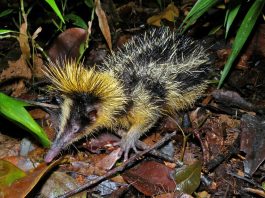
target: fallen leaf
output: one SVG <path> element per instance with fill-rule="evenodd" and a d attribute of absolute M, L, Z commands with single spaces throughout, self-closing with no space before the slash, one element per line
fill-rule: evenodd
<path fill-rule="evenodd" d="M 9 186 L 15 181 L 27 175 L 26 174 L 26 173 L 11 163 L 7 161 L 3 160 L 0 160 L 0 190 L 3 190 L 4 188 Z M 3 189 L 1 189 L 2 187 Z"/>
<path fill-rule="evenodd" d="M 40 197 L 57 197 L 71 190 L 73 190 L 77 188 L 78 186 L 78 184 L 76 180 L 72 177 L 65 173 L 56 171 L 57 172 L 52 173 L 43 185 L 40 192 Z M 86 192 L 82 192 L 72 197 L 81 198 L 83 197 L 84 198 L 86 197 Z"/>
<path fill-rule="evenodd" d="M 101 169 L 106 170 L 110 170 L 120 158 L 121 156 L 119 155 L 121 148 L 119 148 L 113 151 L 101 160 L 97 162 L 95 166 Z"/>
<path fill-rule="evenodd" d="M 43 72 L 45 66 L 43 60 L 40 55 L 41 54 L 37 54 L 34 56 L 33 63 L 33 70 L 32 72 L 34 77 L 39 78 L 43 78 L 45 76 Z"/>
<path fill-rule="evenodd" d="M 2 72 L 0 76 L 0 81 L 3 82 L 9 80 L 11 80 L 17 78 L 30 79 L 32 78 L 32 74 L 31 70 L 28 66 L 24 58 L 21 56 L 18 60 L 14 61 L 8 61 L 8 65 L 9 67 Z"/>
<path fill-rule="evenodd" d="M 126 171 L 122 174 L 123 178 L 138 190 L 147 196 L 151 196 L 156 194 L 160 194 L 164 192 L 174 192 L 175 190 L 176 184 L 174 180 L 170 179 L 172 174 L 174 170 L 168 167 L 163 164 L 153 161 L 146 161 Z"/>
<path fill-rule="evenodd" d="M 154 198 L 194 198 L 193 196 L 183 193 L 179 193 L 175 192 L 173 193 L 165 193 L 158 195 L 154 196 Z"/>
<path fill-rule="evenodd" d="M 265 135 L 265 121 L 263 118 L 246 114 L 242 116 L 241 121 L 241 135 L 240 150 L 246 153 L 246 158 L 244 161 L 244 172 L 249 175 L 253 175 L 253 174 L 265 159 L 265 141 L 264 143 Z"/>
<path fill-rule="evenodd" d="M 1 132 L 5 132 L 3 130 L 3 124 L 6 123 L 6 120 L 2 118 L 0 120 L 0 124 L 2 128 L 1 127 L 0 140 L 0 158 L 8 157 L 13 156 L 18 156 L 20 145 L 20 141 L 17 139 L 11 137 L 7 135 L 5 135 Z M 8 128 L 7 130 L 9 130 Z M 6 132 L 6 129 L 5 130 Z"/>
<path fill-rule="evenodd" d="M 90 152 L 95 153 L 99 153 L 103 150 L 110 150 L 110 151 L 114 150 L 115 146 L 114 148 L 113 144 L 118 142 L 121 140 L 116 135 L 109 133 L 103 133 L 98 136 L 99 137 L 93 138 L 92 138 L 87 142 L 86 142 L 81 146 L 89 150 Z"/>
<path fill-rule="evenodd" d="M 197 189 L 200 183 L 200 179 L 202 166 L 202 162 L 200 161 L 196 161 L 192 164 L 187 166 L 181 167 L 183 168 L 176 169 L 175 179 L 176 183 L 176 190 L 182 192 L 186 193 L 191 194 Z"/>
<path fill-rule="evenodd" d="M 150 25 L 152 25 L 160 27 L 161 25 L 161 20 L 164 19 L 169 20 L 167 21 L 173 22 L 175 21 L 178 16 L 179 18 L 179 11 L 177 7 L 175 6 L 173 2 L 169 4 L 165 10 L 164 8 L 164 11 L 157 15 L 155 15 L 147 19 L 147 23 Z"/>
<path fill-rule="evenodd" d="M 199 198 L 211 198 L 211 196 L 208 192 L 204 191 L 200 192 L 197 193 Z"/>
<path fill-rule="evenodd" d="M 13 183 L 8 187 L 3 189 L 3 190 L 4 197 L 14 197 L 19 198 L 26 197 L 31 191 L 34 187 L 44 175 L 45 174 L 52 168 L 57 165 L 60 161 L 58 160 L 52 163 L 48 166 L 46 164 L 42 164 L 40 165 L 27 175 L 24 177 L 18 180 Z"/>
<path fill-rule="evenodd" d="M 39 109 L 34 109 L 29 111 L 29 112 L 33 119 L 45 119 L 48 115 L 48 113 L 44 111 L 43 110 L 38 108 Z"/>
<path fill-rule="evenodd" d="M 104 196 L 109 195 L 114 191 L 118 189 L 121 185 L 120 183 L 114 182 L 110 180 L 105 180 L 98 185 L 93 188 L 93 190 L 97 191 L 101 197 Z M 96 175 L 89 175 L 91 176 L 86 177 L 87 182 L 92 181 L 98 178 L 98 176 Z"/>
<path fill-rule="evenodd" d="M 225 90 L 216 90 L 212 92 L 212 95 L 216 101 L 224 104 L 230 106 L 235 106 L 240 108 L 243 109 L 254 111 L 256 110 L 254 105 L 248 102 L 237 93 L 237 92 Z"/>
<path fill-rule="evenodd" d="M 19 80 L 18 82 L 12 83 L 12 92 L 11 96 L 14 97 L 18 97 L 22 95 L 23 94 L 27 93 L 28 90 L 25 84 L 24 80 Z"/>
<path fill-rule="evenodd" d="M 112 44 L 110 31 L 106 15 L 104 11 L 101 6 L 100 0 L 95 0 L 95 10 L 97 17 L 98 15 L 99 26 L 104 37 L 107 43 L 110 50 L 112 51 Z"/>
<path fill-rule="evenodd" d="M 36 163 L 33 162 L 32 159 L 28 158 L 29 157 L 19 156 L 13 156 L 9 157 L 6 157 L 2 159 L 5 160 L 11 163 L 20 169 L 26 172 L 30 171 L 31 170 L 36 167 Z"/>

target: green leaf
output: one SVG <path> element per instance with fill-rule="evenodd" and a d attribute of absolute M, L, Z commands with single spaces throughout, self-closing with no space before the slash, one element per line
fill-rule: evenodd
<path fill-rule="evenodd" d="M 194 163 L 188 166 L 185 166 L 181 168 L 176 170 L 175 180 L 176 182 L 176 190 L 182 192 L 189 194 L 192 194 L 198 187 L 200 183 L 200 179 L 202 166 L 202 162 L 200 161 L 195 161 Z"/>
<path fill-rule="evenodd" d="M 89 8 L 93 8 L 94 6 L 94 1 L 92 0 L 85 0 L 84 2 Z"/>
<path fill-rule="evenodd" d="M 0 114 L 7 118 L 8 119 L 24 128 L 34 134 L 38 139 L 44 147 L 49 147 L 51 143 L 43 129 L 38 125 L 26 110 L 24 107 L 26 106 L 30 106 L 30 105 L 22 101 L 16 100 L 2 93 L 0 93 Z"/>
<path fill-rule="evenodd" d="M 13 11 L 13 9 L 7 9 L 3 11 L 0 13 L 0 18 L 8 15 L 12 13 Z"/>
<path fill-rule="evenodd" d="M 211 31 L 207 34 L 209 35 L 213 35 L 217 33 L 215 32 L 218 32 L 223 26 L 224 25 L 219 25 L 215 27 L 211 29 Z"/>
<path fill-rule="evenodd" d="M 64 24 L 65 23 L 64 19 L 59 9 L 54 0 L 45 0 L 51 7 L 57 15 L 61 20 Z"/>
<path fill-rule="evenodd" d="M 26 173 L 21 170 L 15 166 L 11 163 L 7 161 L 3 160 L 0 160 L 0 187 L 4 187 L 9 186 L 15 181 L 18 179 L 22 178 L 22 177 L 26 176 Z"/>
<path fill-rule="evenodd" d="M 70 20 L 73 21 L 73 24 L 84 29 L 87 29 L 87 25 L 85 21 L 80 17 L 78 15 L 72 14 L 67 14 L 69 15 L 65 15 L 65 20 L 68 21 Z"/>
<path fill-rule="evenodd" d="M 162 4 L 161 0 L 156 0 L 159 6 L 160 10 L 162 10 Z"/>
<path fill-rule="evenodd" d="M 198 0 L 189 13 L 185 18 L 180 27 L 181 28 L 183 27 L 186 22 L 186 24 L 184 30 L 181 32 L 185 32 L 186 29 L 191 25 L 196 22 L 197 19 L 207 11 L 213 6 L 220 1 L 218 0 Z"/>
<path fill-rule="evenodd" d="M 225 25 L 226 29 L 225 38 L 226 38 L 230 28 L 234 20 L 237 15 L 241 5 L 240 3 L 236 5 L 235 6 L 228 9 L 226 13 L 225 21 Z"/>
<path fill-rule="evenodd" d="M 0 35 L 9 33 L 14 32 L 16 31 L 5 29 L 0 29 Z"/>
<path fill-rule="evenodd" d="M 256 0 L 252 5 L 248 11 L 241 24 L 235 38 L 232 48 L 231 54 L 230 54 L 222 72 L 220 82 L 219 80 L 218 88 L 220 88 L 221 87 L 231 68 L 233 63 L 241 50 L 246 41 L 250 34 L 255 24 L 257 19 L 261 13 L 264 6 L 265 2 L 264 0 Z"/>

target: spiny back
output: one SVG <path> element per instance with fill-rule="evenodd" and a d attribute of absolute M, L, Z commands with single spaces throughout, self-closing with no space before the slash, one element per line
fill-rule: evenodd
<path fill-rule="evenodd" d="M 195 41 L 187 37 L 179 35 L 168 28 L 164 27 L 165 28 L 152 29 L 142 34 L 135 36 L 113 55 L 107 57 L 103 65 L 98 67 L 102 70 L 108 70 L 114 73 L 114 75 L 119 77 L 124 84 L 129 88 L 142 82 L 158 90 L 159 86 L 162 88 L 169 89 L 181 92 L 191 91 L 192 87 L 204 82 L 209 69 L 208 65 L 208 54 L 202 45 L 197 41 Z"/>

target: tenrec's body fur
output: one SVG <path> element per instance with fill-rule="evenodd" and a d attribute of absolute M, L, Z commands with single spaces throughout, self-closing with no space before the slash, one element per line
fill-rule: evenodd
<path fill-rule="evenodd" d="M 46 71 L 47 75 L 52 82 L 55 88 L 61 92 L 65 99 L 61 107 L 60 125 L 56 139 L 51 149 L 48 153 L 45 160 L 50 161 L 64 148 L 68 145 L 102 128 L 108 128 L 114 131 L 125 131 L 121 144 L 127 156 L 129 149 L 135 147 L 135 143 L 141 135 L 150 129 L 157 121 L 161 117 L 167 115 L 172 116 L 178 111 L 189 107 L 194 103 L 196 99 L 202 95 L 207 86 L 207 78 L 209 67 L 209 58 L 207 52 L 198 42 L 184 36 L 180 36 L 166 28 L 150 30 L 141 35 L 135 36 L 131 40 L 115 53 L 107 57 L 102 65 L 87 69 L 81 64 L 76 64 L 72 62 L 67 62 L 61 66 L 54 64 L 50 65 Z"/>

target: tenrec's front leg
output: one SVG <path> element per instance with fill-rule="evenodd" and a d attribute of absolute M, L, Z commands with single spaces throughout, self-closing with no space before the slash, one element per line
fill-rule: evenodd
<path fill-rule="evenodd" d="M 146 90 L 145 91 L 144 86 L 139 86 L 141 87 L 136 88 L 135 94 L 133 102 L 133 105 L 129 111 L 128 111 L 126 116 L 123 121 L 122 126 L 125 122 L 126 123 L 127 131 L 122 135 L 122 139 L 120 144 L 121 148 L 121 152 L 123 152 L 124 156 L 124 160 L 127 160 L 130 150 L 133 149 L 136 153 L 137 151 L 136 144 L 139 139 L 141 135 L 148 131 L 150 128 L 154 126 L 158 119 L 161 114 L 160 109 L 160 107 L 153 103 L 152 104 L 150 92 Z"/>
<path fill-rule="evenodd" d="M 131 126 L 131 127 L 127 133 L 125 132 L 122 136 L 121 143 L 120 141 L 121 151 L 121 155 L 123 152 L 124 158 L 125 162 L 128 158 L 130 150 L 133 149 L 136 153 L 137 151 L 137 142 L 142 134 L 143 134 L 149 130 L 154 124 L 155 123 L 148 124 L 147 126 L 147 123 L 141 123 L 143 124 L 139 124 Z"/>

